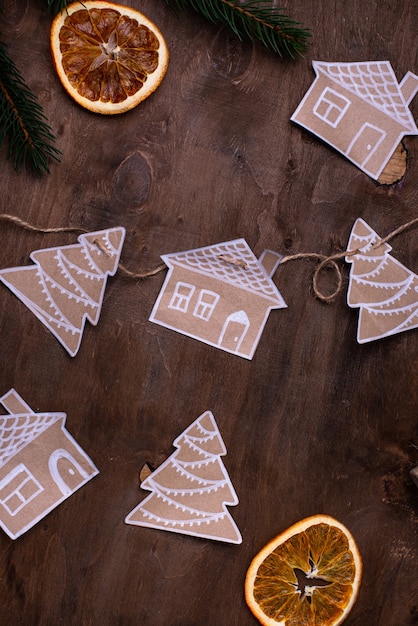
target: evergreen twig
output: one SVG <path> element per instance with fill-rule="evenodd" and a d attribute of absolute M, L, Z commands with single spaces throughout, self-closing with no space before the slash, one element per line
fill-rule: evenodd
<path fill-rule="evenodd" d="M 47 8 L 50 13 L 55 16 L 58 12 L 62 12 L 63 10 L 67 8 L 68 2 L 67 4 L 67 0 L 43 0 L 46 2 Z"/>
<path fill-rule="evenodd" d="M 8 138 L 7 159 L 11 158 L 16 171 L 31 166 L 36 175 L 40 175 L 45 172 L 49 173 L 48 160 L 52 158 L 59 161 L 60 151 L 52 145 L 55 140 L 41 106 L 38 102 L 36 96 L 31 92 L 17 68 L 9 56 L 5 44 L 0 40 L 0 149 Z"/>
<path fill-rule="evenodd" d="M 225 26 L 232 30 L 240 40 L 259 40 L 265 47 L 281 56 L 288 56 L 294 59 L 296 55 L 303 56 L 307 50 L 310 32 L 299 23 L 284 14 L 283 9 L 272 6 L 264 0 L 166 0 L 166 2 L 174 8 L 183 11 L 189 8 L 200 13 L 206 18 L 214 23 Z"/>

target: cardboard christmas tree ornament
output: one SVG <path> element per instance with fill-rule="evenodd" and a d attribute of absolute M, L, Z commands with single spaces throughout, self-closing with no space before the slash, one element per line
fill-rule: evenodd
<path fill-rule="evenodd" d="M 173 442 L 177 449 L 169 458 L 142 482 L 141 487 L 152 492 L 124 519 L 127 524 L 136 525 L 226 542 L 238 544 L 242 542 L 242 536 L 225 505 L 238 505 L 238 499 L 228 474 L 220 457 L 227 453 L 212 412 L 207 411 L 196 420 Z"/>
<path fill-rule="evenodd" d="M 93 325 L 97 324 L 100 315 L 108 275 L 113 276 L 117 270 L 126 230 L 122 227 L 115 228 L 79 235 L 77 244 L 34 251 L 29 257 L 36 265 L 11 268 L 0 270 L 0 279 L 35 315 L 52 333 L 64 347 L 71 356 L 75 356 L 79 349 L 86 320 Z"/>
<path fill-rule="evenodd" d="M 363 220 L 359 217 L 354 224 L 350 237 L 347 249 L 350 251 L 360 249 L 357 254 L 346 256 L 346 261 L 352 265 L 350 275 L 347 302 L 350 307 L 360 309 L 358 325 L 357 339 L 359 343 L 365 343 L 418 327 L 418 276 L 390 255 L 391 247 L 387 242 L 374 246 L 380 239 L 376 232 Z"/>

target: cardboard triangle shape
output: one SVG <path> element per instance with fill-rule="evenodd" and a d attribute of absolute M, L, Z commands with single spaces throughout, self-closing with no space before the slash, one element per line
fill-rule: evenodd
<path fill-rule="evenodd" d="M 34 314 L 54 335 L 71 356 L 75 356 L 79 349 L 86 320 L 93 325 L 97 324 L 101 310 L 108 276 L 116 274 L 126 231 L 122 226 L 80 235 L 76 244 L 33 251 L 30 256 L 35 265 L 10 268 L 0 270 L 0 279 Z"/>
<path fill-rule="evenodd" d="M 238 505 L 238 498 L 225 467 L 220 457 L 226 454 L 226 449 L 213 415 L 210 411 L 206 411 L 175 439 L 174 444 L 176 451 L 150 475 L 142 482 L 141 487 L 152 492 L 140 504 L 131 511 L 125 519 L 125 523 L 237 544 L 242 543 L 242 536 L 225 505 Z"/>
<path fill-rule="evenodd" d="M 357 341 L 362 344 L 418 327 L 418 276 L 390 255 L 391 246 L 386 243 L 374 246 L 380 239 L 376 232 L 363 220 L 360 218 L 354 223 L 347 248 L 349 250 L 360 250 L 356 254 L 346 256 L 346 262 L 351 264 L 347 302 L 348 306 L 360 309 L 357 336 Z"/>

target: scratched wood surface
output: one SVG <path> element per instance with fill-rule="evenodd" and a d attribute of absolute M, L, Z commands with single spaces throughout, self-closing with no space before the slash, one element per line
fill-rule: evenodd
<path fill-rule="evenodd" d="M 418 463 L 418 332 L 414 330 L 363 346 L 356 343 L 357 313 L 345 305 L 349 268 L 342 263 L 343 289 L 332 304 L 323 304 L 312 295 L 312 260 L 283 264 L 273 277 L 289 308 L 271 313 L 253 360 L 248 362 L 147 321 L 166 272 L 138 282 L 118 274 L 109 280 L 98 327 L 87 324 L 79 353 L 73 360 L 35 317 L 3 286 L 0 295 L 0 396 L 13 386 L 36 411 L 65 411 L 68 429 L 96 464 L 101 473 L 16 541 L 0 535 L 0 623 L 9 625 L 250 626 L 257 623 L 245 605 L 243 589 L 245 574 L 252 557 L 268 540 L 301 518 L 318 513 L 330 514 L 348 526 L 357 540 L 365 568 L 359 598 L 346 622 L 350 626 L 406 626 L 418 623 L 417 541 L 418 491 L 409 474 Z M 266 247 L 284 254 L 313 251 L 328 254 L 344 249 L 354 220 L 361 216 L 382 236 L 418 214 L 418 138 L 406 138 L 407 170 L 399 184 L 380 186 L 327 146 L 288 121 L 313 78 L 311 60 L 340 61 L 390 60 L 399 81 L 408 70 L 418 72 L 416 37 L 418 5 L 407 0 L 396 2 L 283 2 L 283 6 L 314 34 L 307 57 L 296 61 L 282 60 L 256 45 L 244 44 L 194 13 L 175 15 L 163 0 L 131 0 L 130 5 L 140 9 L 161 27 L 171 52 L 169 71 L 156 93 L 128 114 L 105 119 L 84 110 L 66 96 L 53 70 L 49 52 L 50 18 L 42 1 L 5 0 L 0 31 L 9 52 L 43 107 L 63 156 L 42 179 L 16 174 L 0 154 L 1 209 L 39 226 L 79 226 L 93 231 L 122 224 L 127 232 L 121 260 L 131 271 L 156 267 L 164 254 L 243 237 L 258 256 Z M 239 546 L 124 525 L 124 517 L 146 495 L 139 487 L 139 473 L 147 461 L 155 468 L 173 452 L 172 440 L 205 410 L 212 410 L 229 452 L 224 461 L 241 502 L 230 511 L 244 538 Z M 75 235 L 29 233 L 11 225 L 1 224 L 0 268 L 27 264 L 32 250 L 75 242 Z M 393 239 L 393 256 L 418 273 L 418 233 L 416 228 Z M 418 97 L 410 104 L 414 118 L 418 119 Z"/>

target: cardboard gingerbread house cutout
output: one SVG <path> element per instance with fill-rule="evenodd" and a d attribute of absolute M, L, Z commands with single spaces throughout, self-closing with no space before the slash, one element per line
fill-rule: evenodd
<path fill-rule="evenodd" d="M 283 308 L 287 306 L 271 277 L 275 271 L 282 257 L 273 251 L 265 250 L 258 260 L 243 238 L 188 251 L 161 256 L 169 269 L 166 279 L 149 318 L 151 321 L 226 351 L 248 359 L 252 358 L 271 310 Z"/>
<path fill-rule="evenodd" d="M 90 459 L 65 428 L 65 413 L 34 413 L 15 390 L 12 389 L 0 398 L 0 403 L 9 414 L 0 416 L 0 526 L 14 540 L 29 529 L 98 473 L 97 469 Z"/>
<path fill-rule="evenodd" d="M 418 135 L 418 129 L 408 106 L 418 90 L 418 76 L 411 72 L 407 73 L 399 84 L 390 63 L 386 61 L 347 63 L 332 63 L 313 61 L 313 66 L 316 76 L 315 80 L 290 119 L 310 131 L 340 152 L 373 179 L 378 179 L 402 138 L 406 135 Z"/>
<path fill-rule="evenodd" d="M 93 325 L 97 325 L 101 310 L 108 276 L 116 274 L 126 230 L 120 227 L 79 235 L 77 244 L 34 251 L 29 256 L 36 265 L 10 268 L 0 270 L 0 279 L 35 315 L 52 333 L 64 347 L 71 356 L 75 356 L 79 349 L 86 320 Z"/>
<path fill-rule="evenodd" d="M 358 343 L 364 343 L 395 334 L 418 327 L 418 276 L 389 254 L 392 248 L 387 242 L 377 245 L 380 239 L 376 232 L 363 220 L 359 217 L 354 224 L 348 243 L 348 250 L 353 251 L 359 250 L 356 254 L 347 256 L 346 260 L 351 266 L 347 302 L 350 307 L 360 309 L 359 316 L 357 337 Z"/>
<path fill-rule="evenodd" d="M 226 448 L 213 415 L 210 411 L 206 411 L 196 420 L 173 442 L 177 449 L 167 460 L 142 482 L 141 487 L 152 492 L 125 518 L 125 523 L 238 544 L 242 542 L 242 537 L 226 506 L 239 504 L 237 496 L 221 457 L 226 454 Z"/>

